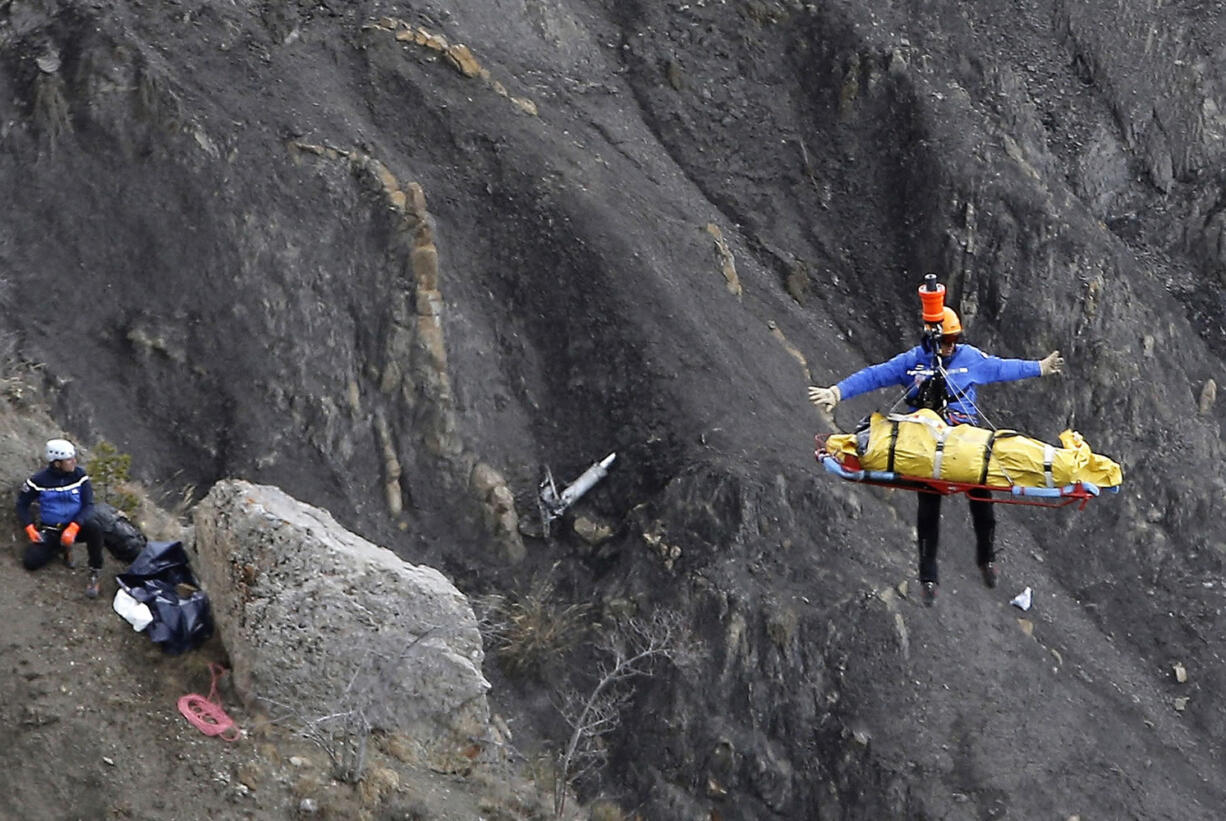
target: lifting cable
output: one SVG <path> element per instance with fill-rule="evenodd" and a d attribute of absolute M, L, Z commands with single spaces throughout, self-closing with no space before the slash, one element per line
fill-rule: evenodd
<path fill-rule="evenodd" d="M 926 379 L 930 379 L 938 375 L 942 377 L 947 391 L 954 391 L 950 399 L 968 404 L 972 410 L 986 425 L 992 432 L 991 443 L 1000 431 L 974 401 L 969 398 L 966 392 L 955 387 L 951 384 L 948 371 L 944 368 L 943 357 L 939 354 L 934 355 L 935 366 L 925 379 L 919 379 L 919 374 L 914 382 L 904 390 L 887 411 L 887 415 L 895 412 L 913 390 L 918 390 Z M 1014 482 L 1002 464 L 999 469 L 1008 481 Z M 988 460 L 992 457 L 989 444 L 989 451 L 985 456 L 984 468 L 986 473 Z"/>

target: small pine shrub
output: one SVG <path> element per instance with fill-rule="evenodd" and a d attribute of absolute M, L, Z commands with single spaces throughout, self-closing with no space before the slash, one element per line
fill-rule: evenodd
<path fill-rule="evenodd" d="M 93 447 L 93 454 L 86 467 L 87 472 L 102 501 L 109 503 L 125 513 L 129 518 L 133 517 L 139 502 L 135 494 L 122 488 L 122 484 L 128 480 L 131 463 L 131 454 L 122 453 L 112 444 L 104 440 Z"/>

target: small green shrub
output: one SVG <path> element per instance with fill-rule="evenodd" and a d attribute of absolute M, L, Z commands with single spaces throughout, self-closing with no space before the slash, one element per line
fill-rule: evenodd
<path fill-rule="evenodd" d="M 86 466 L 86 470 L 101 500 L 115 506 L 130 518 L 134 516 L 139 502 L 135 494 L 122 489 L 121 485 L 128 480 L 131 463 L 131 454 L 122 453 L 112 444 L 104 440 L 93 447 L 93 454 Z"/>

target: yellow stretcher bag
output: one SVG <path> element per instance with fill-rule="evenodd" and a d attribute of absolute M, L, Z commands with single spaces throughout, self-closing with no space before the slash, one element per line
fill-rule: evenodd
<path fill-rule="evenodd" d="M 1067 430 L 1060 434 L 1060 448 L 1009 430 L 990 430 L 969 425 L 949 425 L 932 410 L 920 410 L 909 414 L 872 415 L 868 429 L 859 433 L 830 435 L 826 441 L 826 452 L 835 457 L 856 455 L 863 469 L 895 472 L 901 475 L 1001 487 L 1061 487 L 1078 482 L 1089 482 L 1100 488 L 1116 487 L 1123 482 L 1119 464 L 1106 457 L 1093 452 L 1078 432 Z"/>

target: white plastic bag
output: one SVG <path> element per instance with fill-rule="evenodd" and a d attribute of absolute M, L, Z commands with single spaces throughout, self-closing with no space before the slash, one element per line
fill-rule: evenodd
<path fill-rule="evenodd" d="M 1022 592 L 1012 599 L 1010 603 L 1024 611 L 1028 611 L 1032 603 L 1032 590 L 1028 585 Z"/>
<path fill-rule="evenodd" d="M 147 605 L 135 599 L 121 587 L 117 591 L 113 603 L 113 610 L 132 626 L 135 631 L 139 632 L 144 630 L 153 620 L 153 616 Z"/>

